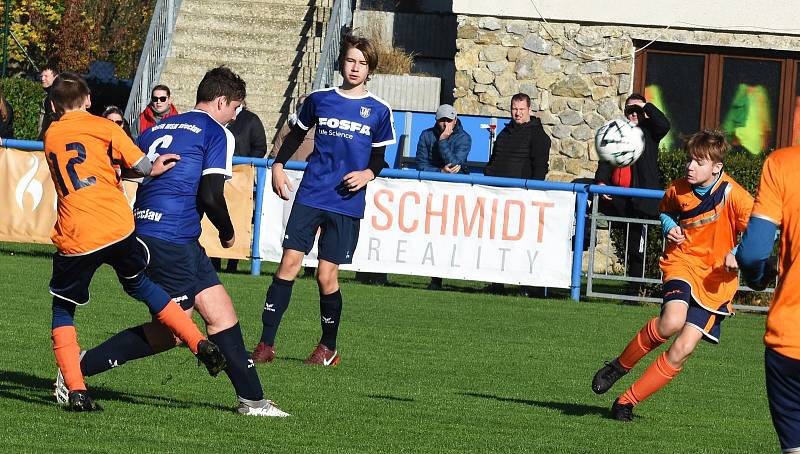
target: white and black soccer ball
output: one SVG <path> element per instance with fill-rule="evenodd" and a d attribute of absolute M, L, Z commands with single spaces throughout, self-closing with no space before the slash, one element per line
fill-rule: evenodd
<path fill-rule="evenodd" d="M 641 155 L 644 149 L 644 135 L 642 130 L 637 126 L 626 119 L 621 118 L 614 119 L 606 123 L 597 130 L 595 137 L 595 142 L 596 150 L 600 159 L 605 161 L 616 167 L 625 167 L 630 165 L 636 161 Z"/>

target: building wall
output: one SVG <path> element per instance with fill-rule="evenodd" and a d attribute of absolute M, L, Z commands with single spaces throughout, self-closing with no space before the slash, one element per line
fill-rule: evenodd
<path fill-rule="evenodd" d="M 578 21 L 586 23 L 641 25 L 655 27 L 678 27 L 699 29 L 774 32 L 789 35 L 800 35 L 796 18 L 797 0 L 774 0 L 767 2 L 748 0 L 705 0 L 701 2 L 690 0 L 663 0 L 659 2 L 645 2 L 633 3 L 614 0 L 509 0 L 497 1 L 475 0 L 452 0 L 453 13 L 466 15 L 542 19 L 560 21 Z"/>
<path fill-rule="evenodd" d="M 571 181 L 577 178 L 593 176 L 598 162 L 593 141 L 594 131 L 606 121 L 621 116 L 624 99 L 632 92 L 634 64 L 634 40 L 758 49 L 800 50 L 800 36 L 730 32 L 562 22 L 459 15 L 455 62 L 455 108 L 462 114 L 487 115 L 509 118 L 510 97 L 520 91 L 532 97 L 532 108 L 541 119 L 553 141 L 548 180 Z M 517 5 L 524 2 L 509 1 L 509 5 Z M 454 7 L 462 2 L 455 0 Z"/>

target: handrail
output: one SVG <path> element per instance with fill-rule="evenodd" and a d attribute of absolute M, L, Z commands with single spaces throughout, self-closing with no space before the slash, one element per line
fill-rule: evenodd
<path fill-rule="evenodd" d="M 181 0 L 158 0 L 155 7 L 148 31 L 146 41 L 143 47 L 130 95 L 125 110 L 125 117 L 129 123 L 131 132 L 134 136 L 138 135 L 138 116 L 148 103 L 151 89 L 154 84 L 160 80 L 161 74 L 171 43 L 177 17 L 181 4 Z"/>
<path fill-rule="evenodd" d="M 342 36 L 349 31 L 352 24 L 352 10 L 350 0 L 335 0 L 326 32 L 324 44 L 322 50 L 312 86 L 312 90 L 329 87 L 333 84 L 334 74 L 335 74 L 339 50 Z"/>

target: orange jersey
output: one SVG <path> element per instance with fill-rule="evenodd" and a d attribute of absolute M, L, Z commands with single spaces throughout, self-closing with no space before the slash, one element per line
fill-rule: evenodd
<path fill-rule="evenodd" d="M 135 229 L 132 211 L 119 185 L 119 177 L 113 166 L 118 163 L 129 168 L 145 156 L 120 127 L 108 120 L 82 111 L 67 112 L 49 127 L 44 138 L 45 153 L 58 197 L 57 219 L 50 237 L 61 253 L 68 255 L 89 253 L 127 237 Z"/>
<path fill-rule="evenodd" d="M 739 286 L 738 273 L 725 271 L 724 260 L 737 243 L 737 235 L 746 229 L 753 204 L 753 199 L 746 190 L 725 173 L 702 198 L 695 193 L 691 184 L 684 178 L 676 180 L 668 187 L 660 205 L 660 210 L 676 219 L 686 239 L 679 245 L 668 241 L 660 261 L 664 282 L 674 279 L 684 280 L 691 285 L 694 299 L 703 307 L 715 313 L 722 304 L 731 300 Z"/>
<path fill-rule="evenodd" d="M 800 286 L 800 181 L 791 182 L 800 170 L 800 146 L 775 150 L 764 163 L 758 192 L 753 210 L 753 216 L 765 219 L 775 224 L 781 231 L 779 256 L 779 282 L 774 294 L 768 316 L 764 340 L 766 345 L 781 354 L 796 359 L 800 359 Z"/>

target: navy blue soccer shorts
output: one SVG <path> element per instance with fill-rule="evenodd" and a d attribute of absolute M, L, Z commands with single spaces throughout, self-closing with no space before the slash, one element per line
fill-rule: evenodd
<path fill-rule="evenodd" d="M 727 316 L 731 315 L 728 302 L 722 304 L 714 311 L 710 311 L 699 304 L 692 295 L 690 283 L 677 279 L 666 281 L 662 286 L 663 292 L 662 312 L 667 303 L 674 302 L 678 302 L 688 305 L 686 323 L 697 329 L 703 333 L 703 339 L 714 344 L 718 344 L 721 336 L 721 323 Z"/>
<path fill-rule="evenodd" d="M 49 290 L 52 295 L 77 305 L 83 305 L 88 303 L 90 298 L 89 285 L 97 269 L 104 264 L 112 266 L 120 280 L 137 276 L 147 267 L 149 258 L 147 247 L 132 234 L 117 242 L 90 253 L 79 255 L 64 255 L 56 252 L 53 257 L 53 271 L 49 286 Z"/>
<path fill-rule="evenodd" d="M 308 254 L 313 247 L 317 230 L 320 229 L 320 235 L 318 243 L 318 258 L 338 265 L 352 263 L 353 254 L 358 241 L 361 220 L 357 218 L 321 209 L 309 207 L 295 202 L 287 223 L 282 245 L 286 249 L 296 250 Z"/>
<path fill-rule="evenodd" d="M 218 276 L 209 258 L 198 241 L 186 244 L 179 244 L 166 241 L 153 237 L 142 235 L 141 239 L 146 245 L 150 253 L 150 263 L 147 269 L 147 276 L 165 290 L 169 296 L 179 304 L 185 310 L 193 308 L 195 296 L 203 290 L 221 284 Z"/>
<path fill-rule="evenodd" d="M 783 453 L 800 452 L 800 361 L 783 355 L 769 348 L 765 348 L 765 357 L 766 388 L 773 425 L 778 436 L 781 447 Z"/>

